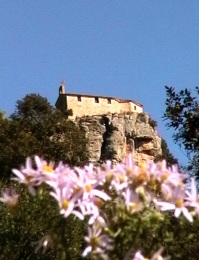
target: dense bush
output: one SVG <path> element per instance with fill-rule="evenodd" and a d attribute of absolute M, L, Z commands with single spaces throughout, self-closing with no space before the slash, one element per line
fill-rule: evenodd
<path fill-rule="evenodd" d="M 17 207 L 7 207 L 2 202 L 0 205 L 0 251 L 1 259 L 17 260 L 20 259 L 50 259 L 74 259 L 78 260 L 83 248 L 83 242 L 84 234 L 86 234 L 85 223 L 72 216 L 66 219 L 63 218 L 59 213 L 58 207 L 56 202 L 49 194 L 49 188 L 44 186 L 38 188 L 36 196 L 33 196 L 28 193 L 26 187 L 16 184 L 12 184 L 20 196 Z M 43 244 L 45 240 L 48 241 L 47 245 L 44 249 Z M 4 192 L 6 187 L 5 186 L 1 188 Z"/>

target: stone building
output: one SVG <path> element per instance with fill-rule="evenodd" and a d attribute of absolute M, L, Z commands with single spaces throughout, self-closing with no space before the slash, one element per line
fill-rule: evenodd
<path fill-rule="evenodd" d="M 56 107 L 64 112 L 68 112 L 72 110 L 73 118 L 77 117 L 97 115 L 101 115 L 109 113 L 130 113 L 128 112 L 142 113 L 143 111 L 143 106 L 140 104 L 132 100 L 121 99 L 113 97 L 102 96 L 96 95 L 78 94 L 70 93 L 65 92 L 65 88 L 63 84 L 62 84 L 59 89 L 59 95 L 55 105 Z"/>
<path fill-rule="evenodd" d="M 95 163 L 100 163 L 106 159 L 110 159 L 114 161 L 123 161 L 127 154 L 131 153 L 135 162 L 137 163 L 149 160 L 154 160 L 157 156 L 162 154 L 161 143 L 161 138 L 157 133 L 153 126 L 150 123 L 150 116 L 143 111 L 143 106 L 135 101 L 116 98 L 112 97 L 93 95 L 67 93 L 63 84 L 59 87 L 59 95 L 56 103 L 56 107 L 66 114 L 71 110 L 73 111 L 73 116 L 69 117 L 85 132 L 85 135 L 88 140 L 89 161 Z"/>

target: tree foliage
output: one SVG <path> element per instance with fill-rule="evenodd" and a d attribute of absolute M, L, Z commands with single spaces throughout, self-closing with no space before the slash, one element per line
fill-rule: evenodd
<path fill-rule="evenodd" d="M 189 169 L 194 169 L 196 176 L 199 172 L 198 162 L 199 156 L 198 157 L 199 145 L 199 105 L 198 101 L 199 89 L 198 87 L 195 88 L 196 94 L 196 98 L 190 90 L 186 89 L 179 91 L 181 92 L 176 92 L 174 88 L 165 86 L 167 95 L 166 104 L 166 108 L 165 112 L 163 116 L 164 120 L 168 120 L 166 125 L 170 128 L 173 128 L 175 131 L 173 135 L 174 140 L 179 146 L 184 148 L 187 153 L 188 158 L 192 161 L 192 165 L 190 165 Z"/>
<path fill-rule="evenodd" d="M 154 130 L 157 126 L 157 122 L 150 117 L 149 118 L 149 124 Z"/>
<path fill-rule="evenodd" d="M 11 170 L 24 164 L 25 158 L 37 155 L 48 161 L 52 161 L 56 164 L 59 160 L 71 166 L 76 165 L 80 166 L 86 163 L 88 159 L 87 146 L 87 141 L 82 131 L 60 111 L 51 106 L 47 99 L 37 94 L 29 94 L 19 101 L 17 101 L 15 112 L 7 119 L 1 111 L 0 116 L 0 187 L 3 192 L 6 188 L 11 176 Z M 45 186 L 39 192 L 40 196 L 33 197 L 29 195 L 24 187 L 20 185 L 15 185 L 15 189 L 17 189 L 21 195 L 20 200 L 20 206 L 17 210 L 17 215 L 13 212 L 11 212 L 0 202 L 0 251 L 1 259 L 39 259 L 75 259 L 79 260 L 79 255 L 82 250 L 85 223 L 81 223 L 73 218 L 64 219 L 59 213 L 59 209 Z M 42 250 L 34 251 L 45 236 L 52 238 L 58 244 L 54 244 L 42 255 Z"/>
<path fill-rule="evenodd" d="M 176 131 L 173 136 L 175 141 L 179 144 L 183 144 L 188 153 L 190 152 L 194 152 L 199 150 L 199 105 L 196 97 L 193 97 L 191 91 L 186 89 L 182 90 L 178 93 L 176 93 L 174 87 L 166 87 L 166 92 L 167 96 L 166 103 L 166 110 L 163 117 L 166 120 L 168 120 L 167 126 L 175 129 Z M 199 96 L 199 88 L 196 86 L 196 92 Z"/>
<path fill-rule="evenodd" d="M 35 94 L 30 94 L 20 101 L 17 101 L 17 104 L 15 113 L 11 115 L 10 119 L 4 118 L 1 113 L 0 120 L 0 176 L 10 176 L 11 169 L 17 167 L 22 164 L 27 156 L 32 156 L 36 154 L 47 160 L 52 160 L 55 162 L 62 161 L 71 165 L 81 165 L 86 163 L 88 158 L 87 149 L 87 142 L 83 132 L 60 111 L 53 108 L 49 103 L 47 99 Z"/>
<path fill-rule="evenodd" d="M 32 122 L 38 122 L 42 117 L 43 116 L 49 115 L 53 112 L 53 108 L 50 104 L 47 99 L 43 97 L 38 94 L 33 93 L 25 96 L 22 100 L 18 100 L 16 103 L 16 108 L 15 113 L 11 115 L 11 118 L 16 119 L 26 119 L 31 121 Z"/>
<path fill-rule="evenodd" d="M 162 161 L 162 160 L 166 160 L 167 164 L 167 166 L 178 165 L 178 161 L 173 155 L 170 151 L 168 147 L 167 143 L 163 138 L 161 141 L 162 155 L 160 155 L 155 158 L 155 162 Z"/>

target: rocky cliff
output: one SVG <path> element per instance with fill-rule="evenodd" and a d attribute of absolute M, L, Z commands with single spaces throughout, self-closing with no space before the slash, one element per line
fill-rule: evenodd
<path fill-rule="evenodd" d="M 84 132 L 88 140 L 88 149 L 90 157 L 90 161 L 99 163 L 107 159 L 111 159 L 115 161 L 122 161 L 128 153 L 132 153 L 134 157 L 134 160 L 139 162 L 147 159 L 152 160 L 158 155 L 162 155 L 161 144 L 161 139 L 151 124 L 151 120 L 149 115 L 145 113 L 132 113 L 130 114 L 114 114 L 86 116 L 84 117 L 78 118 L 77 117 L 75 121 Z"/>

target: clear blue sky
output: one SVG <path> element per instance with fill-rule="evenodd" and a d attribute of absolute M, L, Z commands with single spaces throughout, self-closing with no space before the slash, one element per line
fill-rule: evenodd
<path fill-rule="evenodd" d="M 58 90 L 61 80 L 65 79 L 67 91 L 120 97 L 134 100 L 144 105 L 144 109 L 158 122 L 158 131 L 161 136 L 166 139 L 173 154 L 182 161 L 186 160 L 184 155 L 171 139 L 172 131 L 168 131 L 161 118 L 165 107 L 165 85 L 173 86 L 178 90 L 185 87 L 192 89 L 199 84 L 199 1 L 177 0 L 158 1 L 123 0 L 58 1 L 54 0 L 14 1 L 0 0 L 0 110 L 6 111 L 8 116 L 14 112 L 16 101 L 21 99 L 28 93 L 38 93 L 47 98 L 53 106 L 58 96 Z"/>

